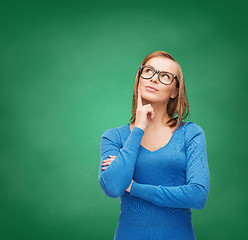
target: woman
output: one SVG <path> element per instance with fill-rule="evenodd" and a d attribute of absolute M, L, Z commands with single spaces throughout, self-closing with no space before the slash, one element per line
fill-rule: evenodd
<path fill-rule="evenodd" d="M 145 57 L 136 75 L 133 97 L 132 121 L 126 125 L 106 130 L 101 136 L 101 158 L 99 172 L 99 182 L 106 195 L 112 198 L 120 197 L 121 211 L 115 234 L 114 240 L 142 240 L 147 239 L 158 240 L 162 239 L 179 240 L 189 240 L 196 239 L 191 218 L 191 209 L 202 209 L 206 202 L 209 190 L 210 177 L 207 158 L 206 139 L 203 129 L 193 122 L 181 122 L 188 114 L 189 110 L 183 74 L 180 66 L 168 52 L 156 51 Z"/>

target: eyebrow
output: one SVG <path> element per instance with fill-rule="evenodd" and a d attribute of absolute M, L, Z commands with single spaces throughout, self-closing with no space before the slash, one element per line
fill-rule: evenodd
<path fill-rule="evenodd" d="M 150 66 L 149 64 L 145 66 L 149 66 L 155 69 L 157 69 L 151 65 Z M 162 72 L 167 72 L 169 71 L 162 70 Z"/>
<path fill-rule="evenodd" d="M 154 67 L 150 65 L 145 65 L 148 66 L 155 68 L 156 67 Z"/>

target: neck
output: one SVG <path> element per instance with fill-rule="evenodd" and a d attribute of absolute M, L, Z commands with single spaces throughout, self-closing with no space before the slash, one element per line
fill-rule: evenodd
<path fill-rule="evenodd" d="M 162 103 L 158 102 L 154 103 L 149 102 L 143 99 L 143 104 L 151 104 L 154 111 L 154 115 L 155 115 L 153 122 L 150 117 L 148 118 L 149 124 L 149 125 L 151 128 L 161 126 L 161 125 L 165 126 L 167 121 L 170 119 L 170 118 L 167 112 L 167 103 Z"/>

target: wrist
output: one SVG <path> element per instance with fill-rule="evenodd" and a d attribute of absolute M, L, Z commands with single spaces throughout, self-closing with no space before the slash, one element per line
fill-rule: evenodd
<path fill-rule="evenodd" d="M 134 125 L 134 127 L 137 127 L 143 130 L 144 132 L 145 128 L 145 127 L 141 125 Z"/>

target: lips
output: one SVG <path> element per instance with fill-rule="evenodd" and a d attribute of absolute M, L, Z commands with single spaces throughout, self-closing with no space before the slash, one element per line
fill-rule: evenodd
<path fill-rule="evenodd" d="M 155 88 L 150 86 L 146 86 L 146 88 L 150 88 L 157 91 L 159 90 Z"/>

